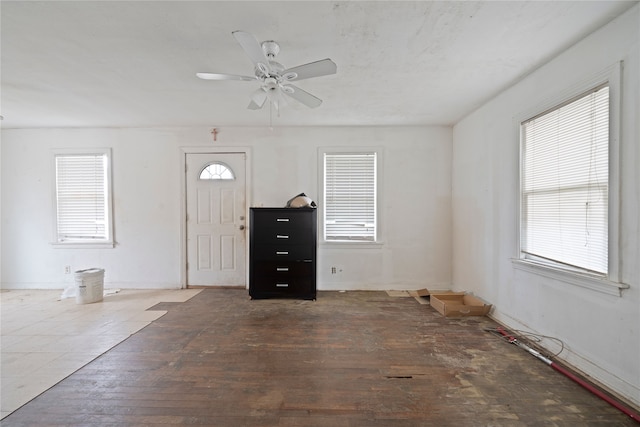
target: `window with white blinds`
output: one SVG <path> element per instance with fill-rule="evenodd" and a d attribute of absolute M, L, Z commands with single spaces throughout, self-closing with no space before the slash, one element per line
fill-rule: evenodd
<path fill-rule="evenodd" d="M 602 85 L 551 110 L 521 123 L 522 153 L 521 186 L 521 258 L 537 261 L 603 275 L 608 274 L 609 138 L 609 85 Z"/>
<path fill-rule="evenodd" d="M 56 243 L 103 243 L 112 241 L 110 222 L 110 195 L 109 150 L 99 152 L 83 153 L 66 152 L 54 154 L 55 162 L 56 186 L 55 190 L 56 214 Z"/>
<path fill-rule="evenodd" d="M 324 153 L 324 240 L 329 241 L 376 241 L 376 208 L 376 197 L 377 153 L 373 152 L 366 153 Z"/>

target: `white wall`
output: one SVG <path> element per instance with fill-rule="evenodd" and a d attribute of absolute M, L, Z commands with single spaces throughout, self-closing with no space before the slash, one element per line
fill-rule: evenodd
<path fill-rule="evenodd" d="M 181 186 L 180 147 L 250 147 L 251 177 L 249 204 L 253 206 L 283 206 L 289 198 L 303 191 L 318 201 L 318 146 L 383 146 L 382 210 L 384 242 L 369 249 L 320 244 L 318 256 L 318 289 L 408 289 L 449 286 L 451 281 L 451 202 L 451 127 L 413 127 L 395 128 L 379 127 L 293 128 L 222 128 L 214 144 L 208 128 L 160 129 L 60 129 L 2 130 L 2 288 L 36 288 L 61 289 L 73 283 L 73 275 L 64 275 L 64 266 L 71 265 L 72 271 L 93 266 L 105 268 L 105 286 L 127 288 L 179 288 L 182 283 Z M 53 227 L 53 190 L 52 149 L 68 147 L 112 147 L 116 247 L 112 249 L 61 249 L 52 247 Z M 335 275 L 330 274 L 331 265 L 343 270 Z"/>
<path fill-rule="evenodd" d="M 640 404 L 640 217 L 640 139 L 639 38 L 640 18 L 638 5 L 624 15 L 585 39 L 501 94 L 454 126 L 454 144 L 452 160 L 453 279 L 454 289 L 470 291 L 496 305 L 493 317 L 512 327 L 561 338 L 568 347 L 560 356 L 635 403 Z M 631 286 L 620 296 L 609 295 L 516 269 L 511 260 L 517 256 L 519 139 L 515 117 L 519 114 L 589 78 L 620 60 L 625 61 L 622 79 L 621 192 L 620 252 L 622 265 L 622 281 Z M 552 343 L 545 340 L 545 345 L 552 347 Z"/>

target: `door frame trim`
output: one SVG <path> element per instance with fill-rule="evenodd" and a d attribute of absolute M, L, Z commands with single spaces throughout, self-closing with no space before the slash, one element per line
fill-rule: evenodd
<path fill-rule="evenodd" d="M 245 218 L 249 219 L 249 209 L 251 197 L 251 151 L 250 147 L 241 146 L 239 147 L 217 147 L 195 146 L 193 147 L 179 147 L 179 153 L 180 201 L 180 288 L 185 290 L 188 286 L 187 263 L 187 223 L 186 219 L 187 215 L 187 181 L 186 176 L 187 154 L 245 154 Z M 249 251 L 248 238 L 247 236 L 245 248 L 245 269 L 246 283 L 245 288 L 248 289 L 249 279 Z"/>

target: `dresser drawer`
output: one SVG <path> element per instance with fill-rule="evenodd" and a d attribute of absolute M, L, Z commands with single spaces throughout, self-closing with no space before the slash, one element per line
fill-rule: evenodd
<path fill-rule="evenodd" d="M 254 230 L 254 242 L 261 245 L 286 245 L 313 244 L 315 237 L 311 229 L 293 229 L 289 227 L 276 228 L 276 227 L 259 227 Z"/>
<path fill-rule="evenodd" d="M 307 262 L 275 261 L 256 261 L 253 266 L 253 272 L 256 277 L 274 278 L 282 280 L 310 277 L 313 275 L 313 264 L 311 261 Z"/>
<path fill-rule="evenodd" d="M 293 208 L 281 209 L 274 210 L 264 209 L 252 209 L 252 225 L 254 229 L 273 228 L 277 230 L 297 230 L 304 229 L 311 230 L 313 217 L 309 214 L 308 210 L 300 210 Z"/>
<path fill-rule="evenodd" d="M 306 260 L 314 259 L 315 255 L 315 247 L 308 245 L 286 245 L 254 245 L 251 249 L 251 255 L 253 260 L 272 260 L 277 261 L 281 260 L 285 261 Z"/>
<path fill-rule="evenodd" d="M 292 280 L 280 279 L 268 277 L 255 277 L 254 286 L 253 290 L 258 298 L 261 295 L 267 296 L 274 295 L 280 295 L 284 296 L 291 295 L 304 295 L 312 293 L 314 291 L 311 278 L 308 278 Z"/>

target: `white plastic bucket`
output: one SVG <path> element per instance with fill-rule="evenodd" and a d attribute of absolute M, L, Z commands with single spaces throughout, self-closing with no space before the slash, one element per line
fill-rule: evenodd
<path fill-rule="evenodd" d="M 104 269 L 92 268 L 90 269 L 75 271 L 76 297 L 76 304 L 87 304 L 102 301 L 104 292 Z"/>

